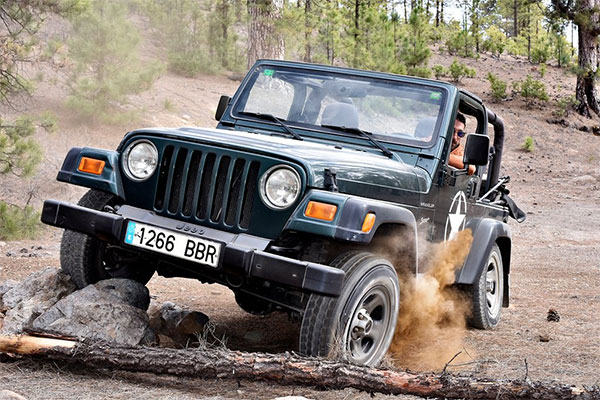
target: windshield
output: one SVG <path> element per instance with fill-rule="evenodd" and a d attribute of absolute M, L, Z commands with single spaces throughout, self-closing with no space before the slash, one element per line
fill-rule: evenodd
<path fill-rule="evenodd" d="M 330 132 L 336 128 L 358 128 L 373 135 L 379 140 L 394 142 L 409 142 L 419 145 L 430 144 L 435 138 L 434 133 L 440 121 L 445 99 L 445 90 L 422 84 L 413 84 L 390 80 L 293 68 L 261 66 L 254 72 L 235 106 L 234 113 L 270 114 L 289 124 L 310 129 Z"/>

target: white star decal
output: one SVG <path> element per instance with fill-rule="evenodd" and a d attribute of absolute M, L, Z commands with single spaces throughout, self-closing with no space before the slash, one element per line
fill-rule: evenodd
<path fill-rule="evenodd" d="M 464 229 L 467 210 L 466 196 L 464 192 L 460 191 L 457 192 L 452 201 L 446 223 L 444 239 L 445 241 L 452 240 L 460 230 Z"/>

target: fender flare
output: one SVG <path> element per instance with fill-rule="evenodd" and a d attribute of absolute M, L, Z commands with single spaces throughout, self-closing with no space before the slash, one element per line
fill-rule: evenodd
<path fill-rule="evenodd" d="M 415 260 L 418 260 L 418 232 L 416 219 L 414 213 L 410 208 L 376 200 L 348 195 L 336 192 L 331 192 L 312 189 L 307 194 L 295 211 L 283 229 L 309 233 L 342 241 L 369 245 L 382 225 L 404 225 L 413 231 L 414 239 Z M 318 201 L 338 206 L 338 211 L 333 221 L 323 221 L 308 217 L 303 214 L 309 201 Z M 362 232 L 362 226 L 365 216 L 370 212 L 376 215 L 375 224 L 369 232 Z M 415 265 L 415 273 L 418 272 L 418 265 Z"/>
<path fill-rule="evenodd" d="M 365 244 L 369 244 L 380 226 L 386 224 L 403 224 L 414 230 L 416 236 L 417 228 L 416 219 L 413 212 L 409 208 L 371 199 L 353 196 L 341 193 L 324 191 L 311 189 L 301 201 L 283 229 L 309 233 L 339 240 Z M 321 202 L 337 206 L 337 211 L 333 221 L 325 221 L 308 217 L 304 213 L 310 201 Z M 362 232 L 362 225 L 365 217 L 368 212 L 375 213 L 376 219 L 373 228 L 368 232 Z"/>
<path fill-rule="evenodd" d="M 124 199 L 125 197 L 123 186 L 119 176 L 119 155 L 116 151 L 112 151 L 94 148 L 84 147 L 75 147 L 70 149 L 66 156 L 61 168 L 57 176 L 58 181 L 65 182 L 79 186 L 96 189 L 113 194 Z M 101 175 L 95 175 L 79 171 L 78 167 L 82 157 L 87 157 L 104 161 L 105 166 Z"/>
<path fill-rule="evenodd" d="M 511 242 L 511 230 L 508 224 L 494 219 L 486 218 L 472 219 L 467 225 L 467 228 L 471 228 L 473 232 L 473 242 L 469 253 L 461 269 L 457 271 L 455 284 L 473 285 L 478 278 L 486 263 L 489 254 L 493 245 L 497 244 L 500 249 L 502 257 L 504 278 L 504 306 L 508 306 Z"/>

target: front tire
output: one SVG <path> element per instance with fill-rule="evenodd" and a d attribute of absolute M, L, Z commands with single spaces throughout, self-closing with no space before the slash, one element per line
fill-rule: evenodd
<path fill-rule="evenodd" d="M 375 366 L 383 359 L 391 343 L 397 320 L 400 294 L 397 274 L 390 262 L 366 252 L 351 252 L 337 258 L 331 265 L 346 271 L 342 292 L 338 298 L 334 297 L 312 294 L 307 304 L 301 326 L 299 342 L 299 352 L 309 356 L 328 356 L 339 357 L 354 364 L 370 366 Z"/>
<path fill-rule="evenodd" d="M 484 265 L 477 281 L 472 287 L 472 309 L 471 324 L 473 327 L 486 330 L 495 328 L 500 323 L 501 310 L 503 301 L 504 283 L 504 273 L 501 253 L 497 244 L 494 244 L 489 253 L 486 264 Z"/>
<path fill-rule="evenodd" d="M 124 278 L 134 280 L 145 285 L 155 272 L 155 268 L 141 261 L 138 254 L 109 244 L 89 235 L 65 229 L 61 242 L 60 255 L 61 268 L 70 275 L 72 280 L 79 289 L 102 280 L 112 278 Z M 96 210 L 103 210 L 106 206 L 111 207 L 118 204 L 117 196 L 97 190 L 92 189 L 81 198 L 77 205 Z"/>

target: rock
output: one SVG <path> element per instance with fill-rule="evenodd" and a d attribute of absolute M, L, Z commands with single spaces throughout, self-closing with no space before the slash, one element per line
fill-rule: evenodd
<path fill-rule="evenodd" d="M 547 321 L 552 322 L 559 322 L 560 320 L 560 316 L 556 309 L 550 308 L 547 314 Z"/>
<path fill-rule="evenodd" d="M 76 289 L 75 285 L 71 282 L 70 277 L 58 269 L 49 267 L 33 274 L 7 291 L 2 297 L 2 302 L 3 306 L 7 311 L 1 333 L 8 334 L 20 333 L 26 328 L 31 328 L 34 320 L 44 312 L 52 307 L 56 302 L 72 293 Z"/>
<path fill-rule="evenodd" d="M 182 117 L 183 119 L 187 121 L 191 120 L 191 116 L 187 114 L 183 114 Z"/>
<path fill-rule="evenodd" d="M 86 339 L 105 341 L 118 345 L 129 346 L 158 343 L 158 339 L 153 331 L 149 326 L 149 318 L 145 311 L 149 303 L 149 296 L 148 289 L 143 285 L 135 281 L 123 279 L 109 279 L 87 287 L 73 293 L 59 301 L 52 307 L 37 318 L 33 323 L 33 329 Z"/>
<path fill-rule="evenodd" d="M 26 398 L 12 391 L 8 390 L 0 390 L 0 400 L 27 400 Z"/>
<path fill-rule="evenodd" d="M 13 280 L 7 280 L 1 283 L 0 284 L 0 313 L 4 310 L 2 298 L 3 298 L 3 295 L 13 288 L 18 284 L 18 282 Z"/>
<path fill-rule="evenodd" d="M 584 184 L 595 183 L 597 182 L 596 178 L 590 175 L 584 175 L 576 177 L 572 179 L 571 178 L 571 182 L 576 183 L 580 183 Z"/>
<path fill-rule="evenodd" d="M 550 341 L 551 339 L 549 335 L 543 334 L 539 334 L 539 341 L 545 343 Z"/>
<path fill-rule="evenodd" d="M 181 346 L 186 346 L 190 340 L 197 340 L 197 334 L 204 332 L 204 327 L 209 320 L 208 316 L 201 312 L 185 310 L 171 302 L 165 302 L 159 308 L 154 303 L 149 311 L 150 319 L 150 326 L 161 335 L 167 336 L 174 342 Z"/>

